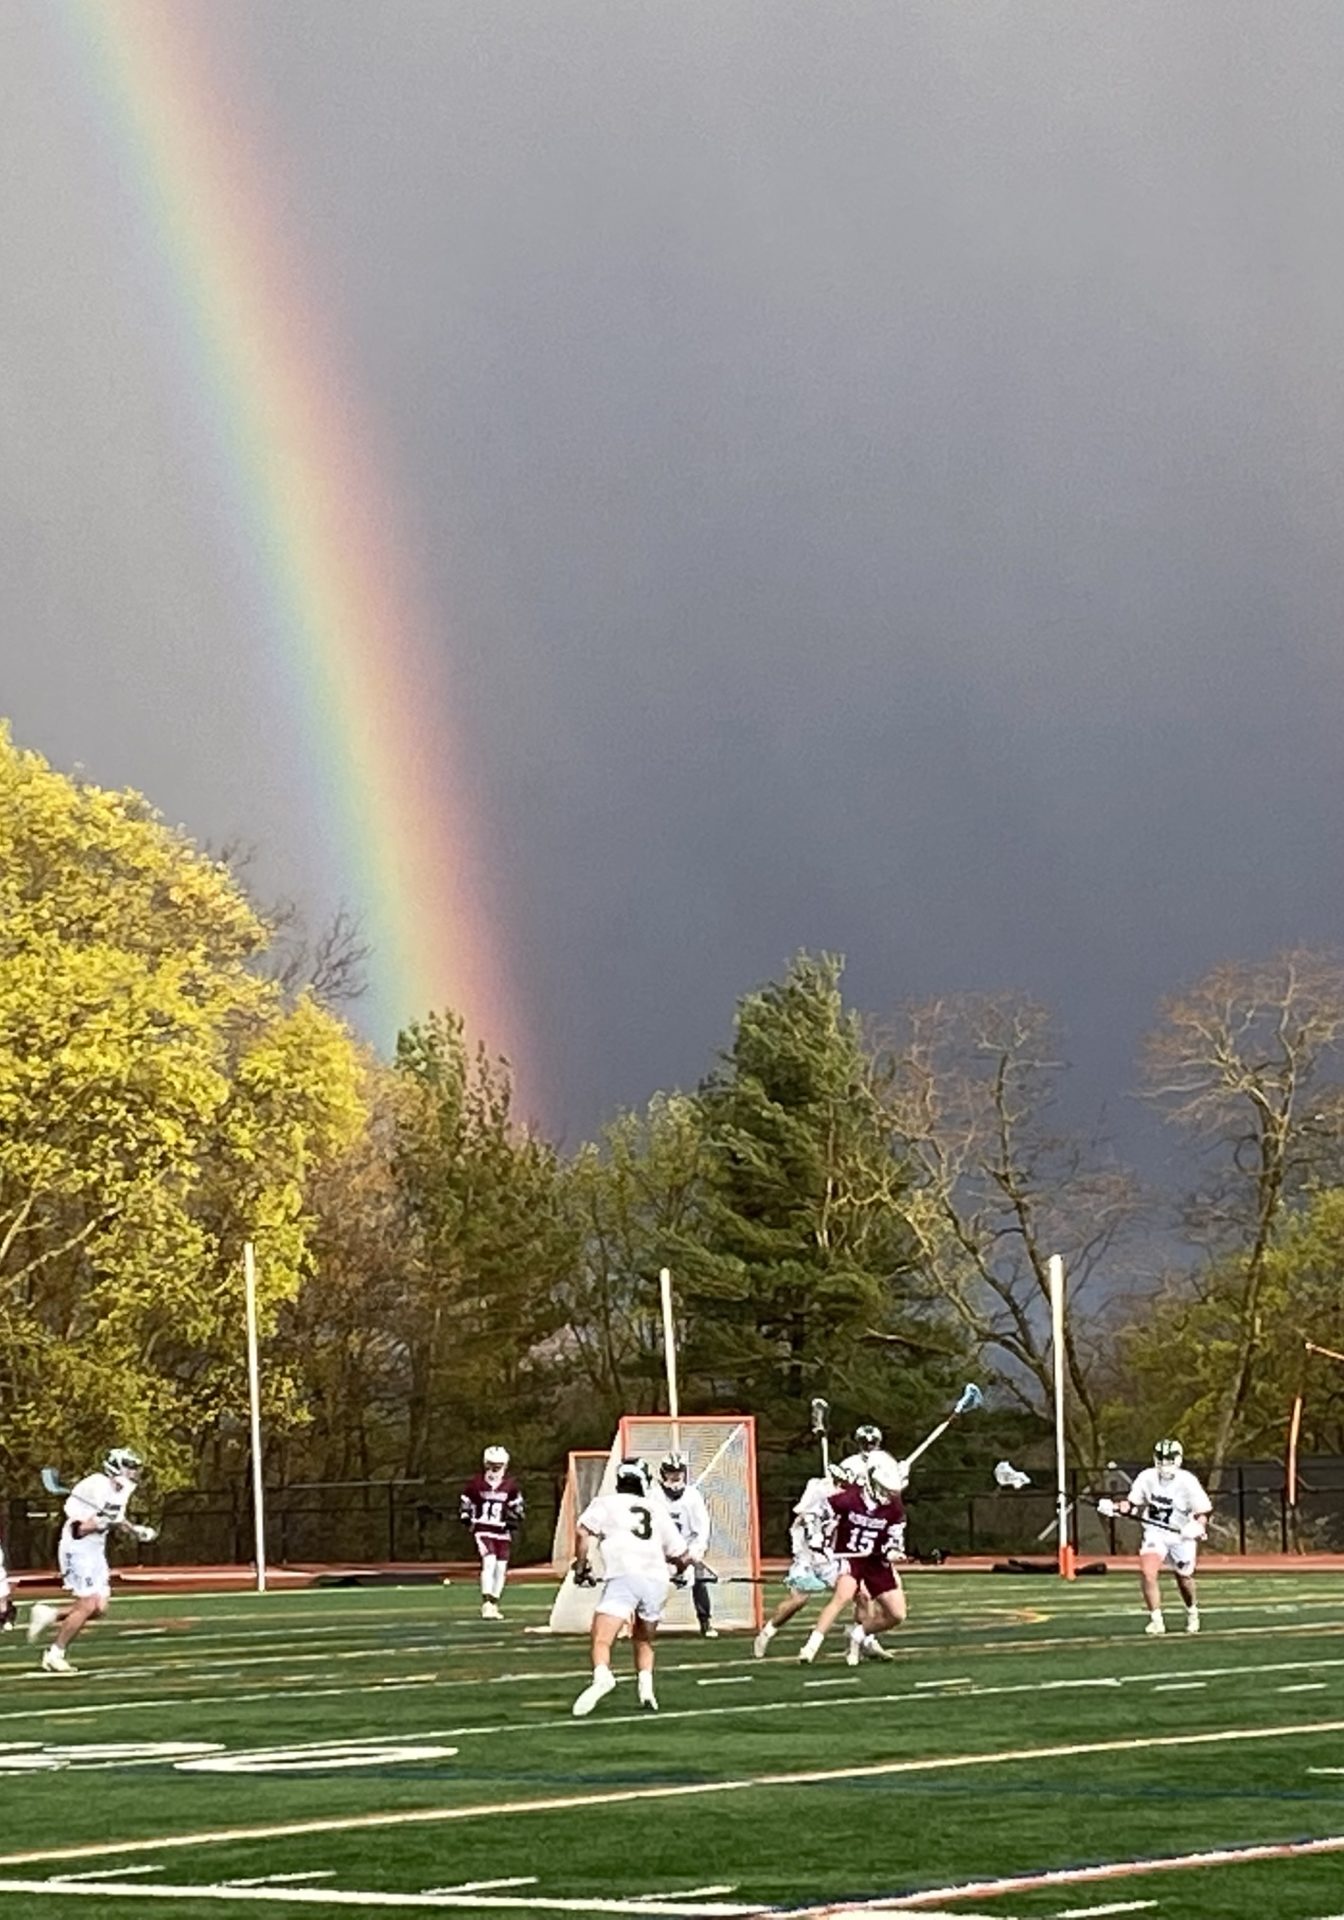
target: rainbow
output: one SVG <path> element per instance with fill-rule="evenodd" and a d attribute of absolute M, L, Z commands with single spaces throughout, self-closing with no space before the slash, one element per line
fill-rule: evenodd
<path fill-rule="evenodd" d="M 367 1016 L 373 1037 L 385 1045 L 408 1019 L 450 1005 L 463 1017 L 471 1036 L 510 1056 L 517 1075 L 522 1023 L 503 967 L 480 838 L 461 753 L 450 726 L 443 662 L 428 644 L 428 610 L 401 550 L 387 503 L 393 497 L 375 458 L 376 435 L 358 415 L 352 385 L 305 287 L 294 235 L 281 234 L 274 215 L 275 192 L 261 177 L 265 142 L 241 130 L 237 95 L 222 98 L 218 49 L 209 49 L 186 5 L 63 0 L 127 190 L 163 270 L 165 317 L 218 471 L 205 476 L 220 503 L 231 543 L 251 573 L 257 623 L 268 636 L 320 810 L 325 835 L 374 946 Z M 274 154 L 266 154 L 267 183 L 276 178 Z"/>

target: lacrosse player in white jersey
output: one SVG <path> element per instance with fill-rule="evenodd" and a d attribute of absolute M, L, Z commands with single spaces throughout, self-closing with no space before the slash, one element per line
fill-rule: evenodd
<path fill-rule="evenodd" d="M 629 1626 L 633 1645 L 639 1706 L 657 1712 L 654 1688 L 654 1640 L 669 1588 L 669 1564 L 680 1570 L 689 1564 L 684 1544 L 663 1502 L 651 1496 L 651 1475 L 643 1460 L 626 1459 L 617 1468 L 614 1492 L 596 1497 L 578 1518 L 578 1547 L 572 1576 L 579 1587 L 598 1584 L 588 1561 L 592 1544 L 599 1543 L 604 1577 L 593 1615 L 591 1634 L 593 1679 L 573 1703 L 573 1716 L 584 1717 L 617 1685 L 610 1664 L 611 1649 L 622 1627 Z"/>
<path fill-rule="evenodd" d="M 832 1595 L 843 1568 L 834 1550 L 836 1516 L 828 1503 L 838 1484 L 868 1487 L 867 1475 L 854 1456 L 832 1469 L 830 1475 L 810 1478 L 793 1510 L 790 1537 L 792 1559 L 784 1580 L 789 1593 L 777 1606 L 752 1643 L 754 1658 L 764 1658 L 775 1634 L 815 1597 Z M 856 1596 L 851 1644 L 857 1645 L 860 1657 L 888 1661 L 896 1657 L 871 1630 L 868 1601 L 862 1596 Z"/>
<path fill-rule="evenodd" d="M 669 1516 L 681 1539 L 689 1567 L 693 1605 L 701 1637 L 718 1637 L 713 1625 L 709 1587 L 712 1576 L 704 1563 L 710 1536 L 710 1520 L 707 1505 L 698 1488 L 690 1482 L 688 1457 L 683 1453 L 671 1452 L 660 1462 L 658 1490 Z M 683 1585 L 685 1576 L 678 1575 L 676 1584 Z"/>
<path fill-rule="evenodd" d="M 127 1507 L 143 1470 L 140 1457 L 130 1449 L 117 1448 L 108 1453 L 101 1470 L 83 1478 L 68 1494 L 58 1556 L 62 1582 L 74 1600 L 63 1614 L 57 1606 L 38 1602 L 29 1611 L 28 1636 L 33 1642 L 58 1621 L 54 1643 L 43 1652 L 42 1671 L 60 1676 L 77 1672 L 67 1659 L 67 1647 L 87 1625 L 106 1611 L 110 1598 L 110 1573 L 107 1557 L 107 1532 L 117 1527 L 144 1544 L 156 1539 L 156 1529 L 127 1520 Z"/>
<path fill-rule="evenodd" d="M 1104 1516 L 1131 1515 L 1141 1520 L 1143 1529 L 1139 1554 L 1142 1594 L 1150 1615 L 1145 1632 L 1156 1636 L 1166 1632 L 1160 1589 L 1160 1574 L 1164 1566 L 1172 1571 L 1186 1611 L 1186 1632 L 1199 1633 L 1200 1621 L 1194 1578 L 1198 1543 L 1205 1538 L 1212 1502 L 1196 1476 L 1183 1468 L 1183 1450 L 1177 1441 L 1163 1438 L 1155 1444 L 1153 1465 L 1141 1471 L 1123 1498 L 1097 1500 L 1097 1511 Z"/>

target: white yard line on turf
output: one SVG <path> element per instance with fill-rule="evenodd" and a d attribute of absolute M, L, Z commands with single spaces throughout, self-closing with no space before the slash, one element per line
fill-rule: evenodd
<path fill-rule="evenodd" d="M 427 1894 L 457 1894 L 471 1892 L 498 1890 L 539 1884 L 536 1876 L 515 1876 L 484 1880 L 476 1880 L 445 1886 L 422 1889 Z"/>
<path fill-rule="evenodd" d="M 1174 1691 L 1204 1690 L 1208 1683 L 1203 1680 L 1179 1680 L 1154 1684 L 1153 1692 L 1162 1693 Z"/>
<path fill-rule="evenodd" d="M 992 1880 L 951 1885 L 907 1895 L 887 1895 L 860 1902 L 829 1903 L 777 1911 L 780 1920 L 839 1920 L 843 1914 L 874 1916 L 883 1912 L 922 1912 L 925 1920 L 937 1920 L 927 1909 L 965 1900 L 979 1901 L 1009 1894 L 1029 1894 L 1060 1887 L 1096 1883 L 1163 1872 L 1228 1866 L 1344 1852 L 1344 1833 L 1312 1840 L 1254 1844 L 1245 1847 L 1103 1863 L 1090 1866 L 1047 1870 Z M 959 1910 L 954 1920 L 977 1920 L 974 1916 Z"/>
<path fill-rule="evenodd" d="M 1163 1684 L 1160 1669 L 1107 1676 L 1085 1676 L 1025 1682 L 962 1686 L 952 1693 L 939 1692 L 918 1681 L 909 1689 L 881 1693 L 868 1692 L 848 1698 L 805 1699 L 793 1696 L 716 1706 L 663 1709 L 659 1722 L 901 1703 L 940 1706 L 946 1698 L 982 1700 L 1023 1695 L 1138 1686 L 1159 1690 L 1159 1685 L 1274 1673 L 1314 1671 L 1344 1667 L 1344 1658 L 1326 1657 L 1179 1670 Z M 113 1713 L 199 1706 L 216 1710 L 226 1705 L 359 1697 L 421 1687 L 421 1683 L 409 1678 L 330 1688 L 273 1688 L 259 1693 L 194 1696 L 146 1697 L 52 1708 L 30 1708 L 0 1711 L 0 1721 L 92 1717 Z M 555 1719 L 467 1725 L 443 1730 L 441 1737 L 535 1737 L 539 1731 L 581 1731 L 593 1723 L 574 1721 L 567 1715 Z M 501 1676 L 503 1680 L 548 1683 L 589 1677 L 589 1667 L 559 1672 Z M 492 1682 L 451 1680 L 424 1681 L 424 1689 L 449 1690 L 465 1685 L 479 1688 Z M 642 1713 L 605 1714 L 599 1724 L 645 1723 Z M 775 1671 L 786 1671 L 782 1663 L 775 1663 Z M 769 1666 L 753 1672 L 771 1673 Z"/>
<path fill-rule="evenodd" d="M 276 1886 L 334 1878 L 336 1870 L 309 1870 L 304 1872 L 276 1873 L 267 1875 L 232 1878 L 223 1884 L 233 1887 Z"/>
<path fill-rule="evenodd" d="M 0 1893 L 30 1893 L 59 1899 L 80 1897 L 150 1899 L 393 1909 L 493 1909 L 591 1914 L 662 1915 L 677 1920 L 749 1920 L 763 1911 L 757 1905 L 617 1899 L 588 1896 L 571 1898 L 479 1893 L 421 1893 L 242 1885 L 225 1883 L 127 1886 L 114 1881 L 22 1880 L 0 1879 Z M 972 1920 L 962 1914 L 956 1920 Z"/>
<path fill-rule="evenodd" d="M 101 1868 L 87 1873 L 62 1876 L 63 1881 L 101 1880 L 162 1873 L 164 1868 L 157 1864 L 142 1864 L 115 1868 Z"/>
<path fill-rule="evenodd" d="M 1111 1916 L 1155 1908 L 1159 1903 L 1155 1900 L 1142 1899 L 1134 1901 L 1109 1903 L 1101 1905 L 1066 1909 L 1052 1916 L 1052 1920 L 1097 1920 L 1101 1916 Z"/>
<path fill-rule="evenodd" d="M 826 1784 L 833 1782 L 952 1772 L 1064 1759 L 1310 1737 L 1344 1732 L 1344 1719 L 1271 1726 L 1142 1736 L 865 1763 L 851 1766 L 668 1785 L 606 1789 L 585 1793 L 446 1807 L 433 1807 L 302 1821 L 212 1829 L 201 1832 L 19 1851 L 0 1855 L 0 1868 L 152 1853 L 308 1836 L 319 1833 L 369 1831 L 404 1826 L 463 1822 L 583 1809 L 595 1813 L 609 1806 Z"/>

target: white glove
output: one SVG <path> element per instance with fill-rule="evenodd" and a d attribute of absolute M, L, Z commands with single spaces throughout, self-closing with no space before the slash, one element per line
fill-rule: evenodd
<path fill-rule="evenodd" d="M 1194 1516 L 1182 1526 L 1180 1537 L 1184 1540 L 1193 1541 L 1202 1540 L 1206 1537 L 1207 1529 L 1205 1516 Z"/>
<path fill-rule="evenodd" d="M 1097 1500 L 1096 1507 L 1098 1514 L 1105 1518 L 1113 1518 L 1116 1514 L 1116 1503 L 1108 1497 L 1103 1497 Z"/>
<path fill-rule="evenodd" d="M 909 1462 L 905 1460 L 895 1462 L 898 1491 L 904 1492 L 910 1484 L 911 1470 Z"/>
<path fill-rule="evenodd" d="M 127 1529 L 137 1542 L 148 1545 L 157 1539 L 157 1528 L 143 1524 L 126 1522 Z"/>

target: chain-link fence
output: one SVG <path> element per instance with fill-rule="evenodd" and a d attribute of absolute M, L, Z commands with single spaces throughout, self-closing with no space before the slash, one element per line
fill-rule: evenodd
<path fill-rule="evenodd" d="M 266 1490 L 267 1554 L 272 1563 L 362 1564 L 440 1562 L 473 1558 L 472 1538 L 458 1519 L 458 1496 L 473 1467 L 440 1479 L 288 1484 Z M 1027 1556 L 1052 1553 L 1056 1527 L 1052 1467 L 1026 1462 L 1033 1484 L 1015 1492 L 995 1487 L 990 1467 L 940 1469 L 931 1461 L 918 1472 L 908 1496 L 910 1550 L 916 1557 Z M 1344 1457 L 1313 1457 L 1300 1462 L 1297 1506 L 1289 1505 L 1281 1461 L 1241 1461 L 1228 1464 L 1214 1495 L 1208 1550 L 1247 1554 L 1344 1551 Z M 135 1510 L 161 1528 L 157 1543 L 141 1550 L 119 1543 L 118 1558 L 163 1565 L 249 1564 L 253 1555 L 251 1486 L 243 1479 L 229 1486 L 176 1491 L 160 1498 L 146 1486 Z M 1132 1553 L 1138 1543 L 1133 1522 L 1102 1519 L 1091 1502 L 1101 1495 L 1120 1496 L 1146 1459 L 1069 1470 L 1070 1535 L 1081 1556 Z M 6 1553 L 12 1568 L 53 1566 L 63 1501 L 41 1493 L 7 1502 Z M 787 1553 L 790 1510 L 813 1466 L 798 1454 L 766 1453 L 759 1462 L 762 1535 L 766 1555 Z M 514 1552 L 518 1564 L 547 1562 L 564 1479 L 547 1467 L 515 1469 L 527 1497 L 527 1516 Z M 1204 1479 L 1203 1462 L 1185 1463 Z"/>
<path fill-rule="evenodd" d="M 454 1561 L 476 1557 L 472 1537 L 457 1517 L 460 1492 L 475 1467 L 435 1480 L 301 1483 L 268 1487 L 265 1492 L 267 1557 L 271 1563 L 368 1564 Z M 252 1563 L 254 1530 L 250 1483 L 242 1479 L 228 1486 L 177 1490 L 160 1497 L 149 1484 L 136 1499 L 134 1513 L 160 1528 L 154 1545 L 136 1549 L 128 1539 L 118 1543 L 116 1558 L 145 1564 L 209 1566 Z M 63 1511 L 63 1500 L 39 1492 L 35 1497 L 9 1500 L 5 1545 L 12 1568 L 53 1566 Z M 514 1550 L 518 1564 L 548 1560 L 562 1482 L 548 1469 L 516 1469 L 527 1499 L 527 1513 Z"/>

